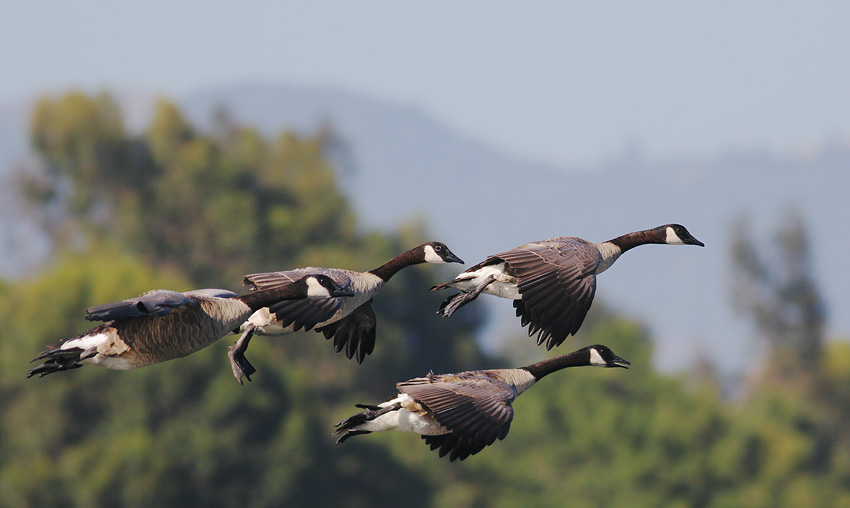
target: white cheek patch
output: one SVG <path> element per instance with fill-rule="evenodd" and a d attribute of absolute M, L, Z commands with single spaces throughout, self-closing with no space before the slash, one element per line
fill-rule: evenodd
<path fill-rule="evenodd" d="M 595 348 L 591 348 L 590 351 L 590 364 L 596 366 L 608 366 L 607 362 L 606 362 Z"/>
<path fill-rule="evenodd" d="M 672 227 L 666 227 L 666 236 L 665 243 L 673 245 L 682 245 L 685 243 L 681 239 L 676 233 Z"/>
<path fill-rule="evenodd" d="M 425 256 L 425 261 L 428 263 L 434 263 L 438 264 L 445 263 L 442 257 L 437 254 L 432 245 L 426 245 L 424 250 Z"/>
<path fill-rule="evenodd" d="M 309 277 L 307 280 L 307 296 L 310 298 L 330 298 L 330 293 L 327 288 L 323 286 L 313 277 Z"/>

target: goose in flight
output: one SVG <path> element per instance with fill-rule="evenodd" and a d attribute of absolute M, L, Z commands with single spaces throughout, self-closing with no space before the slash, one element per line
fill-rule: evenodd
<path fill-rule="evenodd" d="M 90 364 L 116 370 L 129 370 L 182 357 L 203 349 L 225 335 L 231 333 L 257 309 L 282 301 L 305 299 L 326 300 L 354 295 L 349 289 L 341 288 L 328 276 L 318 274 L 299 277 L 288 285 L 240 296 L 224 289 L 202 289 L 183 293 L 167 290 L 154 290 L 135 298 L 89 308 L 85 319 L 103 323 L 78 336 L 49 347 L 33 360 L 43 362 L 29 371 L 28 377 L 41 376 Z M 326 309 L 327 317 L 333 313 Z"/>
<path fill-rule="evenodd" d="M 596 289 L 596 276 L 606 270 L 625 252 L 635 247 L 646 244 L 689 245 L 705 246 L 692 236 L 685 227 L 677 224 L 667 224 L 652 229 L 630 233 L 602 243 L 592 243 L 576 237 L 560 237 L 529 243 L 501 253 L 492 255 L 458 275 L 454 280 L 430 288 L 434 290 L 454 288 L 462 291 L 444 300 L 437 313 L 448 318 L 461 307 L 484 293 L 512 300 L 522 326 L 529 325 L 528 336 L 537 334 L 537 345 L 546 343 L 547 350 L 559 345 L 570 335 L 574 335 L 579 329 L 592 303 Z"/>
<path fill-rule="evenodd" d="M 451 461 L 464 459 L 479 452 L 499 439 L 504 439 L 508 433 L 514 414 L 512 403 L 520 395 L 546 375 L 568 367 L 591 366 L 628 368 L 629 362 L 617 356 L 605 345 L 592 345 L 568 354 L 555 357 L 521 368 L 482 370 L 437 375 L 431 374 L 396 384 L 397 394 L 392 398 L 378 405 L 356 405 L 364 411 L 338 422 L 334 433 L 338 435 L 337 445 L 342 443 L 352 436 L 390 430 L 420 434 L 427 444 L 442 457 L 448 454 Z"/>
<path fill-rule="evenodd" d="M 284 271 L 245 275 L 244 282 L 256 290 L 265 290 L 288 284 L 294 279 L 313 274 L 320 274 L 330 277 L 337 285 L 353 292 L 352 298 L 333 298 L 324 301 L 310 300 L 277 302 L 273 305 L 259 309 L 241 326 L 242 335 L 230 349 L 229 354 L 234 375 L 241 384 L 243 375 L 250 381 L 250 377 L 256 370 L 244 356 L 252 335 L 285 335 L 301 329 L 308 331 L 314 328 L 323 333 L 326 339 L 333 339 L 336 352 L 345 351 L 346 357 L 361 363 L 374 349 L 376 333 L 376 317 L 371 303 L 373 298 L 398 271 L 406 267 L 423 263 L 463 263 L 445 244 L 438 242 L 428 242 L 399 254 L 380 266 L 367 272 L 360 272 L 335 268 L 310 267 Z"/>

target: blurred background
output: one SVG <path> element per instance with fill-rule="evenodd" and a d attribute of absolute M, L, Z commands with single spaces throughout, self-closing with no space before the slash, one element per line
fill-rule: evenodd
<path fill-rule="evenodd" d="M 147 2 L 139 6 L 83 0 L 71 3 L 37 1 L 0 5 L 0 315 L 5 325 L 0 350 L 0 506 L 460 506 L 850 506 L 850 292 L 850 271 L 840 268 L 848 247 L 846 195 L 850 188 L 850 68 L 846 64 L 850 5 L 839 0 L 798 3 L 765 1 L 687 5 L 668 1 L 542 4 L 471 1 L 449 7 L 392 2 Z M 631 251 L 599 279 L 595 305 L 579 334 L 551 353 L 537 347 L 521 328 L 509 301 L 485 296 L 446 320 L 434 315 L 443 295 L 425 291 L 459 272 L 455 267 L 416 266 L 399 273 L 375 300 L 379 331 L 375 354 L 359 366 L 336 354 L 319 333 L 253 340 L 254 383 L 239 387 L 225 357 L 234 335 L 184 359 L 124 373 L 89 367 L 40 379 L 25 379 L 29 361 L 47 345 L 86 331 L 85 308 L 155 289 L 227 288 L 240 292 L 243 273 L 316 265 L 366 270 L 425 240 L 442 240 L 469 265 L 526 242 L 567 235 L 597 242 L 667 223 L 682 223 L 706 248 L 647 246 Z M 631 370 L 580 369 L 549 377 L 513 404 L 517 413 L 507 439 L 458 464 L 441 459 L 414 434 L 375 434 L 334 446 L 332 424 L 355 412 L 354 403 L 377 403 L 392 395 L 395 382 L 434 372 L 521 365 L 600 342 L 632 362 Z"/>

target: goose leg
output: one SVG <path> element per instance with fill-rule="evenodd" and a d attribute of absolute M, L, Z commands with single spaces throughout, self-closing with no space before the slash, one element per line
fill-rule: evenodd
<path fill-rule="evenodd" d="M 458 309 L 464 305 L 476 299 L 486 287 L 495 281 L 495 277 L 491 274 L 477 287 L 470 291 L 463 291 L 446 299 L 441 305 L 437 313 L 438 314 L 444 317 L 449 317 Z"/>
<path fill-rule="evenodd" d="M 377 409 L 369 409 L 364 412 L 367 421 L 373 420 L 387 413 L 401 409 L 401 403 L 398 402 L 386 407 L 375 406 Z"/>
<path fill-rule="evenodd" d="M 257 371 L 245 357 L 244 353 L 252 336 L 255 326 L 249 323 L 245 331 L 235 344 L 228 348 L 228 355 L 230 359 L 232 371 L 238 382 L 242 385 L 242 379 L 243 375 L 250 383 L 250 376 Z"/>

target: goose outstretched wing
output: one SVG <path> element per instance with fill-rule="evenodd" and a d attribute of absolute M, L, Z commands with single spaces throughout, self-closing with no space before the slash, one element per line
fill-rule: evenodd
<path fill-rule="evenodd" d="M 513 416 L 512 402 L 516 396 L 516 391 L 508 384 L 483 375 L 447 375 L 418 378 L 397 384 L 398 392 L 408 394 L 428 409 L 438 423 L 450 431 L 451 437 L 425 436 L 426 441 L 433 449 L 440 448 L 440 456 L 451 453 L 451 460 L 462 459 L 507 436 Z"/>
<path fill-rule="evenodd" d="M 513 302 L 523 326 L 529 325 L 529 336 L 538 333 L 538 344 L 545 342 L 548 349 L 561 344 L 568 336 L 577 333 L 592 303 L 596 288 L 596 271 L 602 258 L 597 248 L 584 241 L 572 238 L 558 238 L 547 241 L 531 243 L 512 250 L 493 256 L 504 261 L 517 278 L 517 284 L 521 299 Z"/>

